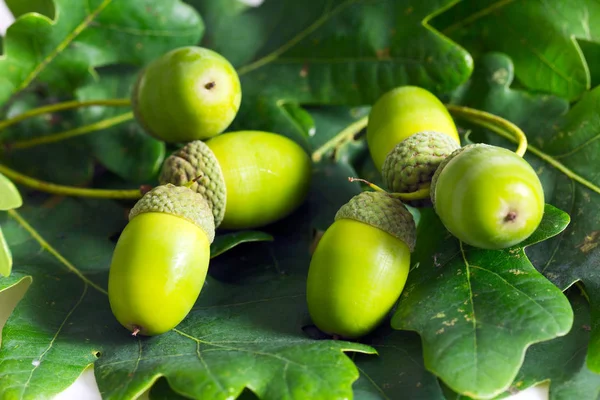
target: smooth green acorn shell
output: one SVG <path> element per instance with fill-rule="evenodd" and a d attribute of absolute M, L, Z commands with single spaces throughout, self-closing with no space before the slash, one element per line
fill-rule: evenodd
<path fill-rule="evenodd" d="M 375 329 L 384 319 L 398 299 L 404 287 L 410 267 L 410 252 L 405 243 L 384 231 L 364 223 L 348 219 L 341 219 L 333 223 L 327 230 L 321 239 L 313 255 L 309 269 L 307 284 L 307 302 L 312 321 L 323 332 L 345 338 L 354 339 L 365 335 Z"/>
<path fill-rule="evenodd" d="M 531 235 L 537 228 L 542 220 L 544 209 L 544 192 L 539 178 L 531 166 L 522 158 L 510 150 L 485 144 L 474 144 L 458 149 L 443 161 L 432 178 L 431 197 L 436 212 L 447 229 L 457 238 L 467 244 L 484 249 L 501 249 L 516 245 Z"/>
<path fill-rule="evenodd" d="M 377 327 L 383 320 L 397 301 L 404 287 L 410 267 L 410 252 L 415 238 L 408 239 L 410 245 L 404 241 L 410 233 L 415 234 L 414 221 L 401 202 L 381 193 L 363 192 L 340 209 L 333 224 L 327 229 L 316 248 L 311 260 L 307 282 L 307 304 L 313 323 L 324 332 L 344 338 L 354 339 L 365 335 Z M 409 214 L 396 220 L 402 226 L 394 227 L 391 222 L 396 219 L 384 220 L 386 212 L 402 210 Z M 381 203 L 385 204 L 382 210 L 377 208 Z M 363 221 L 375 222 L 378 227 Z"/>
<path fill-rule="evenodd" d="M 379 98 L 370 112 L 367 130 L 367 140 L 371 156 L 377 168 L 381 170 L 386 157 L 396 145 L 415 133 L 426 131 L 433 131 L 446 134 L 458 143 L 460 142 L 457 130 L 453 120 L 447 109 L 439 99 L 431 93 L 423 88 L 412 86 L 402 86 L 389 91 Z"/>
<path fill-rule="evenodd" d="M 224 131 L 236 117 L 241 101 L 241 85 L 235 68 L 223 57 L 214 51 L 202 47 L 189 46 L 176 49 L 166 53 L 146 66 L 139 75 L 132 92 L 132 106 L 136 119 L 148 134 L 166 142 L 187 142 L 199 139 L 207 139 Z"/>
<path fill-rule="evenodd" d="M 186 317 L 199 295 L 205 280 L 210 257 L 210 244 L 214 237 L 214 225 L 212 213 L 203 197 L 187 188 L 167 185 L 155 188 L 144 196 L 132 209 L 129 222 L 120 236 L 114 251 L 109 273 L 108 295 L 111 309 L 117 320 L 130 331 L 149 336 L 163 333 L 172 329 Z"/>
<path fill-rule="evenodd" d="M 435 132 L 419 132 L 402 141 L 388 154 L 382 168 L 382 175 L 388 189 L 396 193 L 410 193 L 430 186 L 432 177 L 442 161 L 460 147 L 455 140 L 447 135 Z M 416 201 L 410 203 L 416 206 Z"/>
<path fill-rule="evenodd" d="M 199 295 L 206 277 L 210 256 L 210 243 L 204 231 L 190 221 L 170 214 L 155 212 L 139 214 L 130 221 L 121 235 L 114 251 L 109 273 L 108 295 L 111 309 L 116 318 L 124 327 L 133 332 L 138 329 L 140 334 L 150 336 L 164 333 L 174 328 L 186 317 Z"/>
<path fill-rule="evenodd" d="M 222 134 L 206 142 L 220 164 L 226 187 L 227 197 L 224 217 L 220 227 L 226 229 L 246 229 L 260 227 L 277 221 L 289 215 L 305 201 L 310 185 L 312 173 L 312 164 L 309 156 L 297 143 L 283 136 L 273 133 L 258 131 L 239 131 Z"/>

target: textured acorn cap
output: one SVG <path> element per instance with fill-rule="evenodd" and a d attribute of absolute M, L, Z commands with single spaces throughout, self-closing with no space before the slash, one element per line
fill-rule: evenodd
<path fill-rule="evenodd" d="M 412 253 L 416 243 L 416 226 L 412 215 L 401 201 L 381 192 L 362 192 L 354 197 L 339 209 L 335 217 L 336 221 L 340 219 L 350 219 L 365 223 L 382 230 L 403 241 L 409 248 Z"/>
<path fill-rule="evenodd" d="M 129 219 L 130 220 L 143 213 L 156 212 L 167 213 L 187 220 L 193 223 L 202 229 L 206 234 L 210 243 L 213 242 L 215 234 L 215 227 L 213 215 L 205 198 L 201 195 L 186 187 L 166 184 L 154 188 L 143 196 L 135 205 L 130 212 Z"/>
<path fill-rule="evenodd" d="M 463 152 L 463 151 L 471 149 L 475 147 L 484 146 L 489 146 L 485 144 L 471 144 L 460 148 L 456 150 L 444 159 L 438 167 L 433 176 L 431 181 L 430 194 L 431 201 L 435 208 L 435 188 L 438 179 L 442 171 L 447 164 L 457 156 Z"/>
<path fill-rule="evenodd" d="M 424 131 L 413 135 L 396 145 L 389 153 L 382 167 L 383 179 L 390 190 L 397 193 L 409 193 L 428 187 L 435 172 L 444 159 L 461 146 L 453 138 L 440 132 Z"/>
<path fill-rule="evenodd" d="M 196 140 L 189 143 L 166 159 L 163 165 L 158 181 L 162 184 L 171 183 L 179 187 L 199 177 L 201 177 L 189 187 L 205 197 L 213 213 L 216 228 L 221 224 L 225 213 L 226 201 L 226 187 L 221 167 L 213 152 L 205 143 L 200 140 Z"/>

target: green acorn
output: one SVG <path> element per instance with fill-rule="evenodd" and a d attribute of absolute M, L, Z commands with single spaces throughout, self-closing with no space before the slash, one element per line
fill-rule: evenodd
<path fill-rule="evenodd" d="M 382 192 L 364 192 L 354 197 L 337 211 L 334 223 L 327 229 L 317 245 L 310 264 L 307 282 L 307 302 L 312 321 L 322 331 L 335 336 L 345 338 L 358 338 L 370 332 L 378 326 L 397 301 L 404 287 L 410 267 L 410 254 L 414 248 L 416 240 L 416 227 L 412 216 L 402 202 Z"/>
<path fill-rule="evenodd" d="M 538 227 L 543 217 L 545 205 L 543 188 L 537 174 L 530 164 L 517 154 L 505 148 L 483 144 L 471 144 L 456 150 L 441 163 L 432 180 L 430 195 L 435 210 L 446 228 L 461 241 L 473 246 L 486 249 L 501 249 L 516 245 L 530 236 Z"/>
<path fill-rule="evenodd" d="M 113 254 L 109 273 L 108 294 L 111 309 L 117 320 L 135 335 L 139 334 L 148 336 L 161 334 L 173 328 L 184 319 L 197 299 L 204 284 L 210 258 L 210 247 L 215 235 L 214 219 L 208 203 L 203 196 L 186 187 L 169 185 L 156 187 L 142 197 L 131 210 L 128 223 L 120 236 Z"/>
<path fill-rule="evenodd" d="M 165 160 L 159 179 L 161 183 L 170 183 L 181 185 L 200 176 L 199 180 L 191 187 L 206 197 L 213 210 L 216 227 L 236 230 L 258 228 L 282 219 L 300 207 L 308 195 L 312 173 L 312 164 L 310 158 L 303 148 L 290 139 L 276 133 L 259 131 L 237 131 L 221 134 L 205 142 L 199 141 L 191 142 Z"/>

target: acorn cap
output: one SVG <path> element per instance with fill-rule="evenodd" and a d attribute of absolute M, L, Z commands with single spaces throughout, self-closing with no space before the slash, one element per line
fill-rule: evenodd
<path fill-rule="evenodd" d="M 181 186 L 199 177 L 201 177 L 189 187 L 206 198 L 214 217 L 215 226 L 218 227 L 222 221 L 225 213 L 226 201 L 226 187 L 221 167 L 212 150 L 201 140 L 196 140 L 189 143 L 179 150 L 171 155 L 165 160 L 159 178 L 161 184 L 171 183 L 177 186 Z"/>
<path fill-rule="evenodd" d="M 154 188 L 143 196 L 135 205 L 130 212 L 129 219 L 130 220 L 143 213 L 158 212 L 171 214 L 189 221 L 201 228 L 206 234 L 210 243 L 214 241 L 215 231 L 214 218 L 206 199 L 201 195 L 186 187 L 166 184 Z"/>
<path fill-rule="evenodd" d="M 438 167 L 447 156 L 460 147 L 453 138 L 445 134 L 429 131 L 424 131 L 413 135 L 396 145 L 387 156 L 382 168 L 383 179 L 390 190 L 397 193 L 409 193 L 425 188 L 429 185 L 434 174 Z"/>
<path fill-rule="evenodd" d="M 438 179 L 442 171 L 447 164 L 458 155 L 464 151 L 475 147 L 482 146 L 489 146 L 485 144 L 470 144 L 459 148 L 453 152 L 442 161 L 435 172 L 432 178 L 431 182 L 430 191 L 430 195 L 431 201 L 435 208 L 435 188 Z"/>
<path fill-rule="evenodd" d="M 336 221 L 340 219 L 350 219 L 365 223 L 382 230 L 403 241 L 409 248 L 412 253 L 416 243 L 416 226 L 412 215 L 401 201 L 381 192 L 362 192 L 354 197 L 339 209 L 335 217 Z"/>

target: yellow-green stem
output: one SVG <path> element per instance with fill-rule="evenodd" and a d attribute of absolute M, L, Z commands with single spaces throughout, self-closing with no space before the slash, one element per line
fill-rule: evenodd
<path fill-rule="evenodd" d="M 38 180 L 24 175 L 0 164 L 0 171 L 16 182 L 35 189 L 57 194 L 84 197 L 132 199 L 136 199 L 142 196 L 141 190 L 110 190 L 78 188 L 54 184 Z M 502 118 L 486 112 L 456 105 L 445 105 L 451 113 L 488 129 L 505 138 L 518 143 L 517 154 L 522 157 L 527 149 L 527 140 L 525 134 L 514 124 Z M 56 142 L 102 129 L 124 122 L 133 118 L 133 114 L 129 112 L 124 114 L 81 127 L 42 137 L 19 141 L 8 144 L 11 149 L 22 149 L 44 144 Z M 82 107 L 95 106 L 131 106 L 131 99 L 107 99 L 109 100 L 70 101 L 37 108 L 0 122 L 0 131 L 19 122 L 38 115 Z M 363 117 L 345 129 L 319 149 L 313 153 L 313 160 L 318 161 L 329 150 L 366 127 L 368 122 L 368 117 Z M 554 160 L 537 149 L 530 147 L 531 152 L 535 154 L 560 170 L 568 176 L 590 188 L 595 189 L 595 185 L 574 174 L 560 163 Z M 410 193 L 389 193 L 394 197 L 405 201 L 425 199 L 429 197 L 429 187 Z M 365 182 L 375 190 L 386 191 L 369 182 Z"/>
<path fill-rule="evenodd" d="M 87 125 L 57 133 L 39 137 L 6 143 L 5 144 L 6 148 L 11 150 L 20 149 L 25 149 L 45 144 L 53 143 L 79 136 L 114 126 L 130 120 L 134 118 L 133 112 L 128 112 L 123 114 Z"/>
<path fill-rule="evenodd" d="M 360 182 L 365 184 L 371 188 L 375 191 L 384 193 L 389 194 L 386 190 L 366 180 L 361 178 L 350 177 L 348 178 L 349 182 Z"/>
<path fill-rule="evenodd" d="M 514 143 L 519 144 L 516 153 L 522 157 L 526 151 L 528 151 L 552 166 L 573 180 L 593 191 L 600 194 L 600 187 L 585 179 L 574 172 L 551 156 L 534 146 L 528 144 L 525 134 L 517 126 L 502 118 L 494 115 L 477 110 L 469 109 L 465 107 L 447 105 L 448 109 L 452 112 L 481 126 Z"/>
<path fill-rule="evenodd" d="M 428 184 L 427 187 L 418 190 L 414 192 L 406 193 L 390 193 L 390 196 L 399 199 L 403 201 L 412 201 L 428 199 L 430 198 L 430 188 Z"/>
<path fill-rule="evenodd" d="M 0 173 L 6 176 L 14 182 L 31 188 L 37 190 L 59 195 L 81 197 L 95 198 L 112 199 L 138 199 L 142 197 L 142 193 L 140 189 L 130 190 L 118 190 L 96 189 L 81 188 L 69 186 L 60 185 L 39 180 L 22 174 L 9 168 L 4 165 L 0 164 Z"/>
<path fill-rule="evenodd" d="M 527 151 L 528 151 L 544 161 L 571 179 L 581 184 L 596 193 L 600 194 L 600 187 L 582 177 L 574 172 L 551 156 L 534 146 L 528 144 Z M 480 120 L 479 125 L 488 129 L 512 142 L 517 143 L 517 139 L 513 136 L 503 131 L 494 125 L 481 121 Z"/>
<path fill-rule="evenodd" d="M 406 193 L 390 193 L 385 190 L 377 185 L 370 182 L 364 179 L 359 178 L 349 177 L 348 179 L 351 183 L 356 181 L 361 182 L 367 185 L 375 191 L 385 193 L 391 197 L 406 201 L 422 200 L 430 197 L 430 193 L 429 185 L 425 188 L 420 189 L 414 192 Z"/>
<path fill-rule="evenodd" d="M 131 105 L 130 99 L 108 99 L 104 100 L 77 101 L 77 100 L 53 104 L 33 109 L 8 119 L 0 121 L 0 131 L 5 129 L 10 126 L 25 120 L 39 115 L 61 111 L 83 107 L 96 106 L 126 107 Z"/>
<path fill-rule="evenodd" d="M 482 126 L 491 130 L 503 137 L 507 138 L 518 144 L 518 146 L 515 153 L 521 157 L 523 157 L 527 149 L 528 144 L 526 136 L 522 130 L 516 125 L 505 119 L 490 113 L 462 106 L 447 104 L 446 106 L 449 111 L 453 114 L 476 124 Z"/>
<path fill-rule="evenodd" d="M 77 276 L 84 282 L 102 293 L 107 294 L 107 291 L 89 279 L 84 275 L 70 262 L 55 249 L 15 210 L 8 210 L 8 214 L 20 224 L 39 244 L 42 248 L 53 256 L 69 270 Z"/>
<path fill-rule="evenodd" d="M 368 123 L 368 115 L 358 120 L 348 126 L 335 136 L 313 152 L 312 157 L 313 162 L 319 162 L 326 153 L 332 149 L 336 148 L 338 146 L 342 143 L 348 140 L 356 135 L 366 127 Z"/>
<path fill-rule="evenodd" d="M 91 189 L 60 185 L 36 179 L 11 169 L 4 165 L 0 164 L 0 172 L 16 183 L 38 190 L 59 195 L 94 198 L 115 199 L 139 199 L 143 194 L 141 189 L 123 190 Z M 123 114 L 81 127 L 49 135 L 5 144 L 9 149 L 24 149 L 43 144 L 53 143 L 113 126 L 135 118 L 131 111 Z M 0 122 L 0 131 L 14 124 L 39 115 L 82 107 L 97 106 L 106 106 L 123 107 L 132 105 L 129 99 L 110 99 L 106 100 L 76 101 L 69 101 L 36 108 Z"/>

